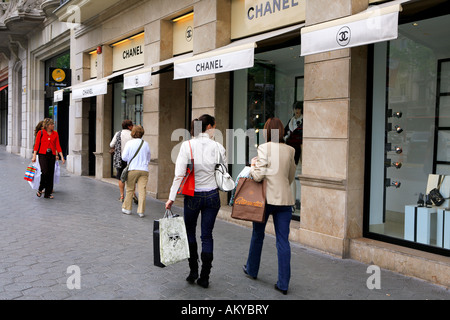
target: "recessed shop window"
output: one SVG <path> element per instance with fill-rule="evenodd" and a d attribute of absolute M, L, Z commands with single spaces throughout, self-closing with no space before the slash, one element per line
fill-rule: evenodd
<path fill-rule="evenodd" d="M 372 109 L 368 115 L 371 120 L 370 171 L 370 188 L 369 213 L 365 228 L 369 235 L 376 235 L 414 247 L 448 254 L 450 250 L 450 113 L 450 42 L 446 41 L 450 36 L 450 15 L 404 24 L 399 26 L 399 36 L 397 40 L 374 45 Z M 435 187 L 444 199 L 441 204 L 432 194 Z"/>
<path fill-rule="evenodd" d="M 255 53 L 254 67 L 233 72 L 233 117 L 232 122 L 234 131 L 240 130 L 247 133 L 245 140 L 235 137 L 233 144 L 233 160 L 232 173 L 233 177 L 237 177 L 239 173 L 251 160 L 257 153 L 257 145 L 265 143 L 262 130 L 267 119 L 274 116 L 280 118 L 286 127 L 292 119 L 292 129 L 302 128 L 303 122 L 302 116 L 293 120 L 295 102 L 303 106 L 303 91 L 304 59 L 299 56 L 301 46 L 297 44 L 289 46 L 278 46 L 271 50 Z M 299 179 L 297 179 L 292 185 L 292 191 L 296 199 L 296 203 L 294 217 L 299 220 L 300 212 L 301 191 Z M 299 158 L 296 175 L 301 174 L 301 158 Z"/>
<path fill-rule="evenodd" d="M 115 132 L 122 129 L 122 121 L 126 119 L 132 120 L 134 125 L 143 125 L 143 88 L 136 88 L 125 90 L 123 90 L 123 82 L 117 82 L 113 84 L 114 86 L 114 126 Z"/>

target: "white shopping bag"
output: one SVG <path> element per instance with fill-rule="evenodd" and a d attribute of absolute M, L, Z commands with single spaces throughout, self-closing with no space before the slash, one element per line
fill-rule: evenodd
<path fill-rule="evenodd" d="M 33 165 L 36 169 L 36 170 L 33 181 L 28 181 L 28 182 L 32 189 L 37 190 L 39 189 L 41 178 L 41 170 L 38 158 L 37 158 L 36 162 L 33 163 Z"/>
<path fill-rule="evenodd" d="M 183 217 L 179 216 L 174 216 L 170 210 L 167 210 L 163 218 L 159 220 L 160 249 L 160 262 L 166 266 L 185 260 L 189 258 L 189 249 L 186 229 Z"/>
<path fill-rule="evenodd" d="M 54 184 L 59 184 L 60 178 L 60 168 L 59 161 L 56 161 L 55 163 L 54 180 Z"/>

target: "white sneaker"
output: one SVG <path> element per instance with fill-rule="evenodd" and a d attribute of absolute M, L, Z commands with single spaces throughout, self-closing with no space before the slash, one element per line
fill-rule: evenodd
<path fill-rule="evenodd" d="M 132 214 L 131 210 L 127 210 L 123 208 L 122 209 L 122 213 L 129 215 L 131 215 Z"/>
<path fill-rule="evenodd" d="M 142 213 L 138 213 L 139 217 L 143 218 L 144 217 L 146 216 Z"/>

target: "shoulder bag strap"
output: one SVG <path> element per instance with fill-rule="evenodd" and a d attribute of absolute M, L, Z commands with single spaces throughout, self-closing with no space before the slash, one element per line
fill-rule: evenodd
<path fill-rule="evenodd" d="M 131 160 L 129 161 L 128 166 L 131 162 L 136 156 L 139 152 L 143 144 L 144 140 L 142 140 L 140 145 L 138 149 Z"/>
<path fill-rule="evenodd" d="M 40 130 L 41 135 L 39 141 L 39 145 L 37 154 L 38 153 L 39 155 L 42 140 L 43 136 L 43 130 Z"/>

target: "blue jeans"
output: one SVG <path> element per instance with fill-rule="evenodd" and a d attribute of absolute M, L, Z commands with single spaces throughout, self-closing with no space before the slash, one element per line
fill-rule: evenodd
<path fill-rule="evenodd" d="M 272 213 L 276 236 L 276 243 L 278 258 L 278 279 L 277 286 L 282 290 L 288 290 L 291 273 L 290 263 L 291 257 L 291 252 L 289 240 L 290 223 L 292 216 L 292 206 L 279 206 L 266 204 L 266 215 L 264 223 L 253 223 L 253 230 L 247 263 L 246 265 L 248 274 L 253 277 L 257 277 L 260 265 L 261 255 L 265 233 L 265 229 L 269 215 Z"/>
<path fill-rule="evenodd" d="M 188 240 L 189 243 L 196 243 L 196 230 L 198 217 L 201 212 L 201 230 L 202 252 L 207 253 L 213 253 L 213 238 L 212 233 L 218 212 L 220 208 L 220 198 L 218 189 L 206 192 L 195 192 L 193 197 L 189 196 L 185 196 L 184 201 L 184 219 L 186 227 Z"/>

